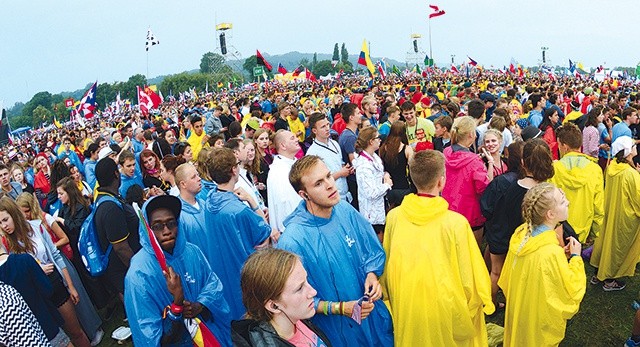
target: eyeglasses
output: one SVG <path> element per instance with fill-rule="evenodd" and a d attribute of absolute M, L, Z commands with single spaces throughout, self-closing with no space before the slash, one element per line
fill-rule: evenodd
<path fill-rule="evenodd" d="M 150 226 L 150 229 L 151 227 L 152 231 L 157 232 L 163 231 L 165 227 L 171 230 L 176 228 L 178 224 L 177 221 L 173 220 L 170 221 L 165 223 L 157 223 Z"/>

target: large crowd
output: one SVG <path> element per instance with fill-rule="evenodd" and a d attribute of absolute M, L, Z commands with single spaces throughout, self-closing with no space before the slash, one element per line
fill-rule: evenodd
<path fill-rule="evenodd" d="M 624 277 L 634 276 L 640 256 L 640 177 L 637 152 L 640 99 L 637 85 L 630 80 L 555 78 L 488 73 L 472 78 L 440 73 L 424 77 L 409 73 L 372 81 L 356 75 L 311 82 L 267 82 L 198 95 L 186 93 L 170 97 L 148 115 L 135 107 L 95 115 L 92 119 L 29 131 L 2 148 L 0 167 L 0 344 L 8 346 L 96 346 L 104 336 L 104 322 L 98 312 L 123 304 L 135 346 L 488 346 L 485 316 L 505 310 L 503 346 L 553 346 L 563 341 L 567 321 L 578 312 L 587 284 L 601 286 L 605 292 L 625 289 Z M 105 267 L 99 274 L 92 273 L 85 234 L 93 232 Z M 640 310 L 625 345 L 640 346 Z M 584 260 L 596 268 L 595 273 L 585 273 Z"/>

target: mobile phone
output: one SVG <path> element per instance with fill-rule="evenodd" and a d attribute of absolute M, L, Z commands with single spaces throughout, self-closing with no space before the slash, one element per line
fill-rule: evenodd
<path fill-rule="evenodd" d="M 150 190 L 150 188 L 144 188 L 144 195 L 146 198 L 149 194 Z"/>

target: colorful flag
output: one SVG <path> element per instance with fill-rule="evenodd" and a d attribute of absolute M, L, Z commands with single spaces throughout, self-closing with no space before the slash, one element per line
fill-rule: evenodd
<path fill-rule="evenodd" d="M 574 73 L 576 68 L 575 64 L 570 60 L 572 59 L 569 59 L 569 69 L 570 73 Z"/>
<path fill-rule="evenodd" d="M 68 109 L 72 108 L 74 104 L 74 100 L 73 98 L 69 98 L 65 100 L 65 107 Z"/>
<path fill-rule="evenodd" d="M 509 69 L 509 71 L 513 74 L 517 73 L 516 72 L 516 69 L 517 63 L 514 58 L 511 58 Z"/>
<path fill-rule="evenodd" d="M 381 61 L 378 61 L 377 66 L 378 71 L 381 78 L 384 79 L 386 78 L 386 73 L 382 65 Z"/>
<path fill-rule="evenodd" d="M 457 68 L 453 63 L 451 66 L 451 71 L 457 74 L 459 74 L 459 70 Z"/>
<path fill-rule="evenodd" d="M 217 85 L 218 88 L 223 88 L 224 86 L 223 82 L 218 82 Z"/>
<path fill-rule="evenodd" d="M 139 88 L 141 87 L 137 86 L 138 102 L 140 110 L 143 114 L 147 115 L 152 108 L 157 108 L 161 101 L 159 96 L 149 87 Z"/>
<path fill-rule="evenodd" d="M 445 12 L 444 10 L 440 10 L 438 6 L 434 5 L 429 5 L 429 6 L 433 11 L 433 12 L 429 14 L 429 19 L 436 17 L 441 16 L 445 14 Z"/>
<path fill-rule="evenodd" d="M 151 46 L 159 44 L 159 41 L 152 32 L 150 28 L 148 28 L 148 30 L 145 48 L 146 48 L 146 51 L 149 51 L 149 49 Z"/>
<path fill-rule="evenodd" d="M 421 70 L 418 64 L 416 64 L 414 68 L 414 69 L 417 74 L 421 74 L 422 71 Z"/>
<path fill-rule="evenodd" d="M 399 76 L 400 74 L 401 76 L 401 71 L 399 69 L 396 65 L 393 65 L 392 69 L 392 73 L 393 73 Z"/>
<path fill-rule="evenodd" d="M 581 70 L 584 71 L 586 71 L 584 66 L 582 62 L 577 62 L 576 67 Z"/>
<path fill-rule="evenodd" d="M 425 55 L 425 57 L 424 62 L 425 66 L 433 66 L 434 64 L 434 60 L 427 55 Z"/>
<path fill-rule="evenodd" d="M 270 73 L 272 70 L 272 65 L 267 62 L 259 51 L 260 50 L 256 50 L 257 65 L 258 64 L 264 66 Z"/>
<path fill-rule="evenodd" d="M 362 50 L 361 50 L 358 61 L 358 64 L 361 65 L 365 66 L 370 73 L 371 76 L 373 76 L 375 72 L 375 67 L 369 56 L 369 51 L 366 40 L 363 40 Z"/>
<path fill-rule="evenodd" d="M 475 67 L 476 65 L 477 67 L 477 62 L 468 56 L 469 62 L 469 64 Z"/>
<path fill-rule="evenodd" d="M 135 203 L 133 206 L 138 215 L 140 222 L 138 227 L 143 229 L 139 232 L 141 236 L 142 235 L 147 234 L 149 238 L 152 248 L 154 254 L 161 268 L 164 272 L 168 271 L 166 262 L 166 258 L 154 234 L 149 225 L 144 217 L 142 212 L 140 208 Z"/>
<path fill-rule="evenodd" d="M 56 128 L 60 129 L 62 128 L 62 124 L 58 122 L 55 116 L 53 118 L 53 123 L 56 127 Z"/>
<path fill-rule="evenodd" d="M 302 73 L 303 69 L 302 66 L 298 66 L 293 72 L 292 74 L 295 78 L 296 77 L 301 73 Z"/>
<path fill-rule="evenodd" d="M 97 80 L 85 93 L 82 98 L 77 104 L 77 106 L 72 114 L 76 114 L 80 116 L 84 116 L 85 118 L 89 118 L 93 117 L 93 112 L 95 108 L 95 97 L 97 86 Z"/>
<path fill-rule="evenodd" d="M 307 79 L 313 82 L 317 81 L 317 79 L 315 75 L 308 69 L 305 69 L 305 75 L 306 79 Z"/>
<path fill-rule="evenodd" d="M 343 73 L 344 73 L 344 69 L 342 69 L 337 73 L 336 78 L 336 79 L 340 79 Z"/>
<path fill-rule="evenodd" d="M 122 102 L 121 101 L 121 96 L 119 91 L 116 97 L 115 108 L 116 115 L 118 113 L 119 115 Z"/>
<path fill-rule="evenodd" d="M 280 63 L 279 62 L 278 68 L 278 72 L 284 75 L 288 73 L 288 72 L 284 66 Z"/>

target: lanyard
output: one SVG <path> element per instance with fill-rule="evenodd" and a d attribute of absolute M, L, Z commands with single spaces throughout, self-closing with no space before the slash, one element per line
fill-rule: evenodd
<path fill-rule="evenodd" d="M 318 141 L 314 139 L 314 143 L 321 147 L 326 149 L 330 151 L 335 154 L 338 154 L 338 148 L 335 147 L 335 143 L 334 145 L 329 139 L 328 144 L 333 145 L 331 146 L 335 148 L 331 148 L 321 143 L 317 142 Z"/>

